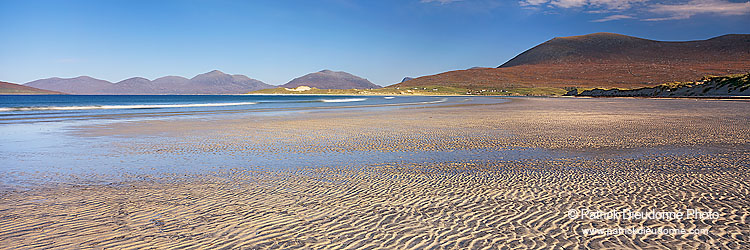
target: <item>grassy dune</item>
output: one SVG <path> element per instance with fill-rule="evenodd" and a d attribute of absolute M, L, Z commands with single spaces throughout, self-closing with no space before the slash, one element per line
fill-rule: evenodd
<path fill-rule="evenodd" d="M 707 76 L 698 81 L 688 82 L 670 82 L 651 87 L 628 89 L 621 88 L 603 89 L 593 88 L 577 89 L 578 95 L 585 96 L 623 96 L 646 97 L 692 97 L 733 96 L 746 96 L 750 95 L 750 74 L 733 74 L 735 75 L 717 76 Z"/>

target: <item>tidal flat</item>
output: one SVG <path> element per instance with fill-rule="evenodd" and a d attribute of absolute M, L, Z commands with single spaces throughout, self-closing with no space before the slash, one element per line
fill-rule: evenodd
<path fill-rule="evenodd" d="M 0 248 L 93 249 L 523 249 L 750 249 L 750 102 L 741 100 L 537 98 L 456 97 L 456 101 L 387 107 L 346 107 L 288 112 L 245 113 L 241 110 L 219 115 L 157 119 L 131 119 L 102 123 L 79 123 L 49 135 L 59 139 L 20 146 L 24 140 L 1 143 L 5 168 L 0 174 Z M 710 217 L 652 218 L 605 218 L 586 216 L 584 211 L 685 212 L 689 210 L 716 214 Z M 8 127 L 6 139 L 16 133 Z"/>

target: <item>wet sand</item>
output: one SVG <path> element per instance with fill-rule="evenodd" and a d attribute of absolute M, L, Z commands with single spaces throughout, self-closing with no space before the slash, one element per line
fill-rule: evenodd
<path fill-rule="evenodd" d="M 750 249 L 750 103 L 741 101 L 621 99 L 517 98 L 510 102 L 492 105 L 457 105 L 381 110 L 348 110 L 316 111 L 274 116 L 230 117 L 223 119 L 142 121 L 84 127 L 71 132 L 77 136 L 108 142 L 104 146 L 118 154 L 168 162 L 193 163 L 192 171 L 134 172 L 106 185 L 72 181 L 41 185 L 23 189 L 4 189 L 0 195 L 0 248 L 227 249 L 426 249 L 568 248 L 573 249 Z M 682 211 L 693 209 L 718 212 L 718 218 L 650 219 L 608 220 L 570 217 L 570 211 L 593 210 Z M 583 230 L 621 228 L 706 229 L 704 234 L 653 234 L 587 235 Z M 238 161 L 252 158 L 269 159 L 269 165 L 236 166 Z M 201 165 L 196 157 L 212 157 L 209 165 Z M 295 167 L 279 168 L 287 162 L 297 162 Z M 300 157 L 308 157 L 313 161 L 295 161 Z"/>

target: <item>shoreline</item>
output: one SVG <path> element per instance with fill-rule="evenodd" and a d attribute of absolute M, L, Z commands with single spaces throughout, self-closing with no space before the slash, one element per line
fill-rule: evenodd
<path fill-rule="evenodd" d="M 59 169 L 27 173 L 21 171 L 1 173 L 0 179 L 18 178 L 21 183 L 60 179 L 61 183 L 0 192 L 0 245 L 10 248 L 38 247 L 63 248 L 167 248 L 189 246 L 200 248 L 406 248 L 540 248 L 552 246 L 606 248 L 742 248 L 750 244 L 744 237 L 750 234 L 747 194 L 750 190 L 750 109 L 747 102 L 722 102 L 685 100 L 570 98 L 508 98 L 508 102 L 485 105 L 430 105 L 426 108 L 410 108 L 320 111 L 262 116 L 245 115 L 219 116 L 208 119 L 178 119 L 125 121 L 103 125 L 66 128 L 67 148 L 82 147 L 84 158 L 71 154 L 57 154 L 53 164 L 66 164 Z M 718 212 L 718 218 L 662 220 L 607 220 L 569 217 L 571 209 L 681 212 L 690 209 Z M 708 230 L 703 234 L 590 235 L 586 229 L 655 228 Z M 93 166 L 79 175 L 66 172 L 66 166 Z M 9 153 L 4 160 L 22 159 Z"/>
<path fill-rule="evenodd" d="M 717 99 L 740 100 L 750 99 L 750 96 L 670 96 L 666 97 L 662 96 L 581 96 L 547 95 L 466 95 L 432 95 L 410 94 L 0 94 L 0 96 L 4 95 L 13 96 L 362 96 L 366 97 L 401 96 L 407 97 L 411 96 L 430 97 L 494 97 L 517 98 L 579 98 L 583 99 L 588 98 L 621 98 L 626 99 L 630 98 L 635 99 Z"/>

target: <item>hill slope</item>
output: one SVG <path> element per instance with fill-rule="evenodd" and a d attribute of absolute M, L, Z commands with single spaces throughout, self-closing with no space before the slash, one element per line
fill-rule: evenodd
<path fill-rule="evenodd" d="M 497 68 L 504 68 L 522 65 L 551 64 L 584 63 L 627 64 L 631 63 L 645 64 L 693 65 L 697 63 L 709 63 L 719 61 L 726 61 L 747 60 L 750 55 L 750 35 L 725 35 L 705 40 L 681 42 L 666 42 L 650 40 L 610 33 L 596 33 L 589 35 L 555 38 L 522 53 Z"/>
<path fill-rule="evenodd" d="M 541 44 L 522 53 L 497 68 L 479 68 L 453 71 L 418 78 L 394 85 L 399 87 L 439 85 L 446 86 L 508 88 L 533 87 L 621 87 L 627 88 L 651 86 L 665 82 L 688 81 L 708 75 L 720 75 L 750 72 L 750 35 L 727 35 L 705 40 L 682 42 L 662 42 L 609 33 L 596 33 L 590 35 L 556 38 Z"/>
<path fill-rule="evenodd" d="M 0 95 L 35 95 L 58 94 L 63 94 L 63 93 L 52 91 L 40 89 L 22 85 L 0 81 Z"/>
<path fill-rule="evenodd" d="M 262 89 L 274 87 L 243 75 L 229 75 L 217 70 L 206 73 L 198 75 L 190 79 L 177 76 L 168 76 L 159 78 L 152 81 L 141 77 L 135 77 L 114 83 L 85 76 L 73 78 L 53 78 L 43 79 L 27 83 L 26 86 L 75 94 L 239 94 Z"/>
<path fill-rule="evenodd" d="M 312 73 L 296 78 L 285 84 L 280 86 L 286 88 L 295 88 L 301 86 L 307 86 L 322 89 L 376 89 L 381 87 L 372 83 L 368 79 L 361 78 L 345 72 L 327 70 L 323 70 L 318 72 Z"/>

